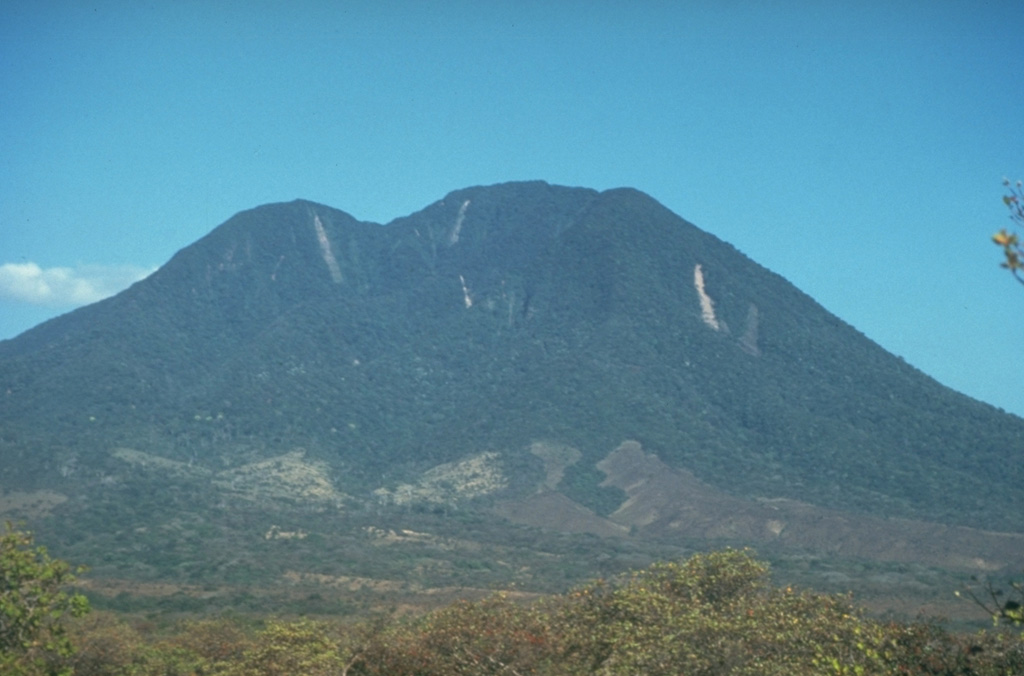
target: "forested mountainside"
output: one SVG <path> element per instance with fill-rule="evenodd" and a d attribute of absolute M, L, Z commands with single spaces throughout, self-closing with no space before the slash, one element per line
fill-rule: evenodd
<path fill-rule="evenodd" d="M 333 208 L 300 200 L 243 211 L 178 253 L 154 274 L 116 296 L 58 317 L 0 345 L 0 509 L 30 522 L 51 545 L 101 572 L 137 578 L 234 579 L 266 566 L 324 566 L 335 574 L 424 575 L 425 585 L 458 579 L 449 564 L 474 549 L 416 541 L 436 567 L 362 555 L 383 523 L 488 545 L 504 562 L 487 561 L 489 581 L 521 553 L 529 584 L 548 585 L 566 569 L 526 553 L 549 536 L 530 528 L 614 536 L 648 553 L 623 555 L 623 566 L 660 554 L 649 547 L 686 547 L 703 538 L 758 542 L 932 565 L 1008 565 L 1024 552 L 1018 537 L 990 531 L 1024 532 L 1023 420 L 948 389 L 878 346 L 779 276 L 634 189 L 598 191 L 531 182 L 467 188 L 387 225 L 363 222 Z M 280 532 L 313 534 L 320 539 L 270 551 Z M 937 553 L 935 537 L 947 537 L 960 548 Z M 550 541 L 548 553 L 572 547 Z"/>
<path fill-rule="evenodd" d="M 839 508 L 934 518 L 992 528 L 1020 528 L 1024 513 L 1018 457 L 1024 443 L 1024 421 L 947 389 L 878 347 L 781 278 L 632 189 L 598 192 L 533 182 L 457 190 L 422 211 L 384 226 L 360 222 L 334 209 L 302 201 L 264 206 L 239 214 L 178 254 L 155 274 L 115 297 L 53 320 L 0 345 L 2 448 L 5 479 L 48 486 L 70 462 L 79 481 L 108 471 L 110 450 L 125 447 L 217 469 L 299 448 L 339 470 L 342 489 L 356 495 L 380 481 L 491 449 L 528 462 L 524 449 L 539 438 L 569 444 L 583 453 L 574 478 L 584 503 L 601 478 L 592 465 L 625 439 L 636 438 L 665 461 L 735 494 L 796 498 Z"/>

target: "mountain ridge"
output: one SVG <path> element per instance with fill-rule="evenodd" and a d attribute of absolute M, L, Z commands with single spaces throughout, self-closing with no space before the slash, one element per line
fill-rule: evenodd
<path fill-rule="evenodd" d="M 151 276 L 112 298 L 49 321 L 0 345 L 0 489 L 54 491 L 67 498 L 50 509 L 47 524 L 63 533 L 57 519 L 111 529 L 121 520 L 213 511 L 227 497 L 209 481 L 243 481 L 241 471 L 302 453 L 301 475 L 328 482 L 345 504 L 332 519 L 373 510 L 417 510 L 449 519 L 453 510 L 489 514 L 491 501 L 530 499 L 552 461 L 530 451 L 540 443 L 579 449 L 580 459 L 561 468 L 551 504 L 570 505 L 564 519 L 608 519 L 629 497 L 628 487 L 609 483 L 597 464 L 626 440 L 635 440 L 674 472 L 687 472 L 731 500 L 786 499 L 857 517 L 914 519 L 955 526 L 1024 533 L 1019 454 L 1024 448 L 1024 420 L 952 391 L 881 348 L 778 275 L 631 187 L 604 191 L 521 182 L 459 189 L 414 213 L 379 225 L 304 199 L 242 211 L 174 256 Z M 469 499 L 453 487 L 450 502 L 433 500 L 443 482 L 472 482 L 484 475 L 441 473 L 484 453 L 508 481 L 501 489 Z M 636 536 L 673 540 L 669 529 L 633 523 Z M 151 458 L 208 473 L 159 474 L 159 462 Z M 280 491 L 264 495 L 273 509 L 291 509 Z M 140 512 L 139 494 L 163 496 Z M 405 490 L 412 502 L 380 501 Z"/>

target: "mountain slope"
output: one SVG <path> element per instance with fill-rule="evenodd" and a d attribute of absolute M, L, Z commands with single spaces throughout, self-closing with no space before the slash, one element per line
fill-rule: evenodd
<path fill-rule="evenodd" d="M 529 493 L 543 478 L 543 462 L 528 450 L 538 440 L 578 448 L 581 459 L 568 465 L 557 489 L 576 503 L 606 516 L 626 500 L 626 491 L 606 484 L 596 464 L 626 439 L 635 439 L 662 461 L 736 497 L 792 499 L 854 513 L 904 517 L 990 529 L 1024 531 L 1021 453 L 1024 449 L 1024 421 L 945 388 L 867 339 L 780 277 L 631 188 L 601 192 L 532 182 L 468 188 L 385 226 L 361 222 L 342 212 L 303 200 L 244 211 L 180 252 L 149 278 L 112 298 L 56 318 L 0 345 L 0 486 L 57 490 L 70 497 L 66 513 L 112 501 L 110 489 L 143 481 L 120 448 L 218 474 L 302 449 L 351 504 L 375 505 L 382 490 L 412 484 L 429 469 L 492 450 L 501 461 L 509 492 Z M 188 481 L 215 481 L 184 473 L 182 492 L 200 491 Z"/>

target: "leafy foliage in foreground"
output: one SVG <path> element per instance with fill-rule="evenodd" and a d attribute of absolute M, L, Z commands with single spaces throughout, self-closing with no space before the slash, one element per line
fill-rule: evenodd
<path fill-rule="evenodd" d="M 1003 248 L 1004 258 L 1001 266 L 1009 270 L 1020 283 L 1024 284 L 1024 244 L 1021 240 L 1021 233 L 1005 227 L 991 237 L 995 243 Z M 1008 179 L 1004 179 L 1003 184 L 1008 192 L 1003 198 L 1003 202 L 1010 212 L 1010 218 L 1017 230 L 1024 228 L 1024 191 L 1022 191 L 1022 181 L 1018 180 L 1014 185 Z"/>
<path fill-rule="evenodd" d="M 67 592 L 64 587 L 75 579 L 70 566 L 64 561 L 51 559 L 44 547 L 33 547 L 32 535 L 16 529 L 8 522 L 0 536 L 0 672 L 13 676 L 63 672 L 59 669 L 49 670 L 47 666 L 51 658 L 66 657 L 72 653 L 72 646 L 65 633 L 65 617 L 80 617 L 88 611 L 88 603 L 84 596 Z"/>
<path fill-rule="evenodd" d="M 1018 626 L 1024 625 L 1024 582 L 1018 581 L 1009 582 L 1009 589 L 1005 590 L 998 587 L 989 579 L 978 585 L 970 585 L 957 592 L 957 596 L 965 596 L 990 615 L 997 626 L 1003 621 Z"/>
<path fill-rule="evenodd" d="M 683 562 L 659 563 L 620 580 L 591 582 L 567 594 L 525 603 L 503 592 L 477 602 L 460 602 L 413 619 L 383 619 L 355 624 L 308 620 L 274 620 L 255 633 L 228 619 L 186 623 L 173 635 L 147 638 L 127 624 L 105 615 L 77 628 L 78 653 L 68 664 L 76 674 L 265 676 L 282 674 L 335 675 L 433 675 L 542 674 L 556 676 L 640 674 L 748 674 L 752 675 L 851 674 L 951 674 L 1006 675 L 1024 673 L 1024 636 L 1007 633 L 952 634 L 932 623 L 884 623 L 864 617 L 845 596 L 826 595 L 769 586 L 767 566 L 743 551 L 728 550 L 697 555 Z"/>

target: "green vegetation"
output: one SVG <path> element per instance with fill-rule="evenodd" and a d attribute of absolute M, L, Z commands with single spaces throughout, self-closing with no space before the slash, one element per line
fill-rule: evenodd
<path fill-rule="evenodd" d="M 233 618 L 190 620 L 162 631 L 102 613 L 74 626 L 75 653 L 62 663 L 77 675 L 184 676 L 191 673 L 222 676 L 349 675 L 480 676 L 506 674 L 563 676 L 644 674 L 648 676 L 729 674 L 757 676 L 935 674 L 1010 676 L 1024 670 L 1024 635 L 1001 631 L 957 635 L 930 622 L 885 622 L 867 618 L 847 597 L 770 586 L 767 566 L 744 551 L 727 550 L 695 555 L 683 561 L 657 564 L 624 576 L 587 583 L 565 594 L 530 600 L 505 591 L 476 601 L 459 601 L 423 615 L 354 621 L 272 618 L 257 626 Z"/>
<path fill-rule="evenodd" d="M 431 467 L 493 449 L 520 467 L 531 443 L 543 440 L 575 446 L 584 456 L 568 473 L 565 491 L 602 514 L 614 509 L 617 492 L 601 488 L 593 465 L 625 439 L 637 439 L 659 458 L 735 495 L 792 498 L 836 509 L 934 520 L 990 529 L 1024 530 L 1021 463 L 1013 462 L 1024 438 L 1024 421 L 950 391 L 886 352 L 779 277 L 634 190 L 591 191 L 532 182 L 466 189 L 388 226 L 358 222 L 340 211 L 307 202 L 269 205 L 239 214 L 176 256 L 150 278 L 116 297 L 66 315 L 0 345 L 0 487 L 40 487 L 102 500 L 129 478 L 128 466 L 110 456 L 116 448 L 133 449 L 213 472 L 300 449 L 331 467 L 337 489 L 362 502 L 385 483 L 409 482 Z M 720 324 L 716 331 L 705 324 L 693 281 L 698 264 Z M 314 217 L 322 223 L 342 278 L 336 282 L 319 247 Z M 466 307 L 460 276 L 474 302 Z"/>
<path fill-rule="evenodd" d="M 0 671 L 11 676 L 27 676 L 68 673 L 68 669 L 53 665 L 56 661 L 69 656 L 73 651 L 65 629 L 68 618 L 80 617 L 89 610 L 85 596 L 68 592 L 66 588 L 75 578 L 68 563 L 50 558 L 44 547 L 34 547 L 31 534 L 15 529 L 9 521 L 0 537 Z"/>
<path fill-rule="evenodd" d="M 708 546 L 637 526 L 610 539 L 518 527 L 504 520 L 501 503 L 528 503 L 542 485 L 605 517 L 621 506 L 625 493 L 605 483 L 596 463 L 629 438 L 669 466 L 742 499 L 787 498 L 850 514 L 909 518 L 1024 533 L 1023 421 L 943 387 L 874 344 L 781 278 L 634 190 L 591 191 L 532 182 L 459 190 L 417 213 L 380 227 L 310 202 L 268 205 L 239 214 L 178 254 L 155 274 L 120 295 L 51 321 L 0 345 L 0 502 L 4 512 L 26 520 L 55 554 L 90 566 L 115 591 L 93 594 L 97 608 L 145 612 L 261 611 L 365 614 L 430 588 L 493 590 L 513 582 L 528 592 L 558 593 L 593 576 L 608 576 Z M 508 482 L 501 492 L 465 501 L 443 476 L 434 485 L 445 499 L 387 502 L 440 465 L 494 452 Z M 843 552 L 845 569 L 825 571 L 836 580 L 851 571 L 940 590 L 951 572 L 868 570 L 856 552 Z M 579 456 L 556 478 L 529 448 L 538 442 L 574 448 Z M 310 575 L 358 586 L 374 579 L 387 591 L 360 589 L 344 599 L 309 581 Z M 715 329 L 705 320 L 694 277 L 698 264 L 716 315 Z M 794 575 L 823 577 L 771 552 Z M 331 245 L 327 264 L 316 222 Z"/>
<path fill-rule="evenodd" d="M 426 613 L 411 615 L 378 614 L 368 620 L 330 615 L 295 620 L 276 614 L 254 620 L 239 616 L 210 616 L 161 625 L 104 612 L 90 613 L 84 598 L 65 589 L 74 580 L 69 565 L 32 546 L 32 536 L 9 525 L 0 541 L 0 669 L 13 676 L 236 676 L 439 675 L 534 674 L 540 676 L 714 674 L 799 676 L 803 674 L 961 674 L 1010 676 L 1024 670 L 1024 634 L 1003 630 L 955 634 L 934 623 L 870 620 L 847 596 L 816 593 L 770 585 L 768 564 L 739 549 L 715 551 L 580 585 L 563 594 L 539 596 L 503 591 L 472 601 L 457 601 Z"/>
<path fill-rule="evenodd" d="M 599 515 L 606 516 L 615 511 L 626 499 L 626 493 L 618 488 L 600 485 L 605 478 L 604 474 L 594 466 L 580 463 L 575 463 L 568 468 L 560 485 L 562 492 L 568 497 Z"/>

